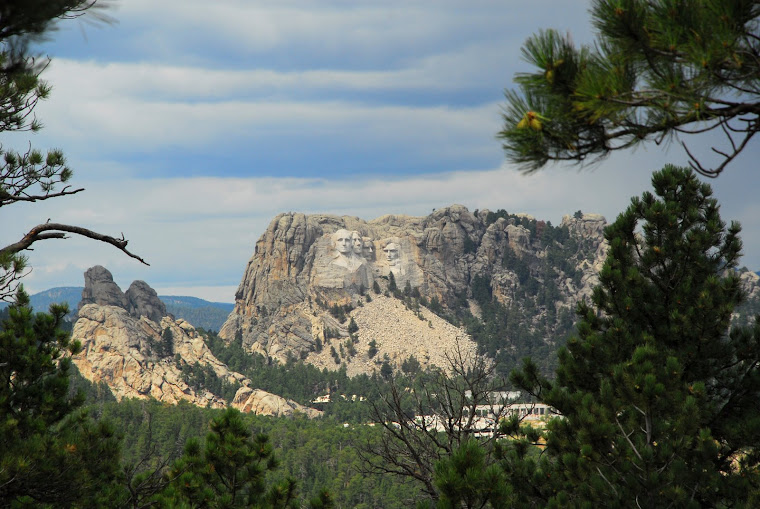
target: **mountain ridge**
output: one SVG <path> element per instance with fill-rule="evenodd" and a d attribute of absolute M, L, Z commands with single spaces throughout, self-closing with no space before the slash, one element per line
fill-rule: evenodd
<path fill-rule="evenodd" d="M 230 369 L 213 354 L 200 333 L 188 322 L 170 316 L 154 290 L 143 281 L 134 281 L 125 293 L 114 283 L 111 273 L 102 266 L 95 266 L 85 271 L 85 286 L 78 308 L 78 317 L 73 327 L 72 340 L 80 342 L 83 351 L 71 357 L 81 375 L 93 382 L 105 382 L 116 398 L 151 398 L 174 404 L 184 400 L 196 405 L 217 408 L 231 406 L 244 411 L 277 416 L 301 413 L 311 417 L 318 417 L 322 413 L 254 387 L 247 377 Z"/>
<path fill-rule="evenodd" d="M 281 362 L 299 358 L 318 367 L 344 367 L 355 374 L 358 361 L 370 375 L 387 364 L 397 370 L 412 355 L 424 365 L 428 355 L 418 346 L 428 341 L 429 329 L 418 330 L 399 343 L 381 329 L 415 324 L 424 308 L 459 328 L 443 341 L 444 351 L 459 341 L 494 359 L 505 374 L 530 355 L 547 375 L 554 371 L 557 350 L 574 330 L 576 302 L 591 298 L 608 251 L 604 233 L 607 223 L 602 215 L 578 212 L 564 216 L 558 226 L 523 213 L 512 214 L 503 209 L 470 211 L 462 205 L 452 205 L 420 217 L 387 214 L 369 221 L 357 217 L 289 212 L 277 215 L 256 243 L 235 296 L 235 307 L 218 333 L 227 343 L 239 343 L 247 350 Z M 397 297 L 403 304 L 398 313 L 390 306 L 387 321 L 361 325 L 360 315 L 377 303 L 369 300 L 378 295 Z M 752 303 L 760 299 L 759 277 L 753 272 L 741 271 L 742 282 Z M 371 350 L 383 352 L 381 360 L 368 355 L 372 340 Z"/>
<path fill-rule="evenodd" d="M 606 257 L 605 220 L 601 215 L 577 213 L 564 216 L 559 226 L 522 214 L 485 210 L 472 212 L 457 204 L 424 217 L 388 215 L 369 221 L 347 216 L 289 213 L 277 215 L 257 243 L 240 282 L 232 310 L 216 307 L 225 317 L 218 336 L 197 330 L 186 318 L 172 316 L 172 306 L 185 298 L 170 295 L 165 303 L 148 284 L 137 280 L 123 293 L 105 267 L 88 269 L 73 335 L 85 348 L 75 362 L 86 379 L 106 382 L 117 397 L 151 397 L 173 403 L 183 399 L 205 407 L 232 405 L 245 410 L 274 415 L 314 412 L 307 408 L 252 387 L 255 372 L 237 373 L 224 364 L 243 366 L 239 356 L 252 355 L 255 362 L 268 366 L 301 360 L 329 377 L 329 372 L 387 378 L 395 371 L 408 372 L 432 367 L 447 368 L 447 359 L 458 354 L 470 357 L 477 352 L 492 359 L 497 373 L 506 374 L 528 355 L 547 376 L 554 371 L 557 350 L 574 330 L 576 302 L 591 296 Z M 740 278 L 749 300 L 735 315 L 735 320 L 752 320 L 760 307 L 760 276 L 742 268 Z M 186 309 L 205 310 L 206 300 L 190 297 Z M 49 291 L 57 299 L 81 288 L 63 287 Z M 312 401 L 301 393 L 299 403 Z"/>
<path fill-rule="evenodd" d="M 281 361 L 316 358 L 321 348 L 349 351 L 348 338 L 356 344 L 357 334 L 351 334 L 347 320 L 353 309 L 366 304 L 370 288 L 377 289 L 372 295 L 402 293 L 408 307 L 427 307 L 461 328 L 457 334 L 464 342 L 475 341 L 480 349 L 493 354 L 526 353 L 523 343 L 535 342 L 555 348 L 572 325 L 572 310 L 577 299 L 590 297 L 607 250 L 602 233 L 607 221 L 597 214 L 566 215 L 558 227 L 524 214 L 483 210 L 472 213 L 462 205 L 451 205 L 422 218 L 388 214 L 367 222 L 357 217 L 316 214 L 287 213 L 276 216 L 259 239 L 237 291 L 235 307 L 218 334 L 227 341 L 240 341 L 247 349 Z M 489 333 L 467 324 L 475 318 L 470 309 L 486 308 L 488 316 L 496 314 L 489 302 L 495 302 L 520 323 L 496 341 L 484 337 Z M 405 348 L 395 352 L 395 367 L 415 351 L 415 338 L 410 338 Z M 332 356 L 340 363 L 350 363 L 350 355 Z M 336 320 L 335 309 L 344 311 L 341 320 Z M 503 342 L 498 348 L 489 343 Z"/>
<path fill-rule="evenodd" d="M 196 327 L 215 331 L 219 330 L 234 307 L 233 303 L 214 302 L 191 296 L 170 296 L 158 295 L 159 299 L 164 303 L 168 312 L 178 318 L 184 319 Z M 84 287 L 55 287 L 30 295 L 30 303 L 33 309 L 46 312 L 50 305 L 56 303 L 67 303 L 71 312 L 67 316 L 72 323 L 76 320 L 75 311 L 80 301 Z M 0 305 L 1 310 L 10 304 L 3 301 Z"/>

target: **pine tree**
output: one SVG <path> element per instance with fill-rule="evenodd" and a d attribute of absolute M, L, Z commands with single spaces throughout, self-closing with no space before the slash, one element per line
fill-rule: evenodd
<path fill-rule="evenodd" d="M 61 330 L 60 326 L 68 310 L 65 305 L 52 305 L 49 313 L 34 313 L 22 288 L 17 295 L 17 302 L 9 308 L 9 317 L 0 328 L 0 445 L 0 507 L 48 505 L 62 507 L 76 504 L 100 506 L 119 474 L 120 443 L 112 427 L 104 422 L 96 423 L 75 410 L 83 403 L 83 395 L 69 395 L 69 380 L 71 368 L 71 356 L 80 350 L 80 343 L 71 341 L 69 334 Z"/>
<path fill-rule="evenodd" d="M 396 283 L 394 274 L 390 271 L 388 278 L 389 276 L 389 280 L 388 289 L 391 294 L 397 297 L 399 297 L 399 290 Z"/>
<path fill-rule="evenodd" d="M 225 507 L 298 508 L 295 482 L 289 479 L 278 484 L 268 485 L 266 475 L 279 467 L 269 437 L 263 434 L 252 436 L 238 410 L 228 408 L 220 417 L 211 421 L 210 430 L 203 448 L 197 440 L 188 440 L 183 457 L 173 466 L 169 474 L 172 483 L 163 495 L 163 502 L 169 506 L 188 504 L 194 507 Z"/>
<path fill-rule="evenodd" d="M 412 292 L 412 289 L 410 281 L 407 280 L 407 282 L 405 284 L 403 292 L 404 297 L 410 297 Z"/>
<path fill-rule="evenodd" d="M 388 380 L 390 379 L 393 374 L 393 369 L 388 361 L 386 360 L 385 362 L 384 360 L 381 366 L 380 373 L 383 379 Z"/>
<path fill-rule="evenodd" d="M 538 443 L 538 434 L 505 444 L 503 467 L 523 501 L 557 507 L 750 507 L 749 496 L 760 484 L 760 326 L 730 329 L 731 314 L 744 297 L 735 270 L 741 249 L 738 224 L 724 225 L 709 185 L 701 183 L 690 170 L 668 166 L 652 177 L 655 194 L 647 193 L 633 202 L 604 233 L 611 247 L 591 304 L 579 303 L 578 333 L 560 352 L 556 381 L 544 379 L 530 361 L 512 377 L 518 386 L 559 411 L 564 418 L 551 420 L 545 435 L 546 449 L 540 460 L 533 458 L 528 442 Z"/>
<path fill-rule="evenodd" d="M 485 449 L 475 439 L 468 439 L 461 444 L 451 455 L 437 462 L 435 468 L 435 484 L 440 492 L 440 497 L 434 506 L 438 509 L 473 508 L 493 507 L 497 508 L 506 507 L 510 494 L 510 488 L 504 477 L 503 471 L 495 464 L 488 465 Z M 418 504 L 418 509 L 423 509 L 431 507 L 430 501 Z"/>
<path fill-rule="evenodd" d="M 157 353 L 159 357 L 172 357 L 174 354 L 174 338 L 171 329 L 167 327 L 163 330 L 160 342 L 157 349 Z"/>
<path fill-rule="evenodd" d="M 725 136 L 715 149 L 716 160 L 711 164 L 701 164 L 684 145 L 692 167 L 704 175 L 715 177 L 740 153 L 759 129 L 760 97 L 758 90 L 760 71 L 760 11 L 757 2 L 744 0 L 703 0 L 686 2 L 682 0 L 593 0 L 590 8 L 592 23 L 598 32 L 594 47 L 576 47 L 570 37 L 553 30 L 544 30 L 528 39 L 522 49 L 524 59 L 536 68 L 536 72 L 519 74 L 514 79 L 520 89 L 507 91 L 503 130 L 499 133 L 508 158 L 529 171 L 537 170 L 550 161 L 565 160 L 581 163 L 597 160 L 615 150 L 630 148 L 648 140 L 658 142 L 679 134 L 713 130 Z"/>

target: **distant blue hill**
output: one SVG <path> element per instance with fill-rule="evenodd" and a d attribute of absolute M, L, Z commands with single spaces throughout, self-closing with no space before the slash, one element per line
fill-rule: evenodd
<path fill-rule="evenodd" d="M 169 313 L 190 323 L 196 327 L 218 331 L 234 307 L 231 303 L 210 302 L 199 298 L 188 296 L 159 296 L 166 306 Z M 57 287 L 34 294 L 30 296 L 30 302 L 33 308 L 38 311 L 46 311 L 52 303 L 68 303 L 71 319 L 73 319 L 84 287 Z M 0 309 L 6 307 L 8 303 L 0 303 Z"/>
<path fill-rule="evenodd" d="M 30 296 L 30 302 L 32 307 L 37 311 L 47 311 L 50 305 L 56 303 L 67 303 L 70 311 L 76 311 L 78 302 L 80 301 L 83 287 L 57 287 L 34 294 Z M 0 308 L 8 307 L 8 303 L 0 303 Z"/>
<path fill-rule="evenodd" d="M 229 303 L 211 302 L 196 297 L 186 296 L 158 296 L 167 306 L 172 305 L 183 306 L 193 308 L 198 308 L 212 306 L 227 310 L 230 313 L 233 309 L 235 304 Z"/>
<path fill-rule="evenodd" d="M 232 303 L 226 303 L 210 302 L 199 298 L 187 296 L 159 296 L 166 306 L 168 312 L 178 318 L 182 318 L 197 328 L 202 328 L 208 330 L 219 331 L 221 327 L 234 307 Z"/>

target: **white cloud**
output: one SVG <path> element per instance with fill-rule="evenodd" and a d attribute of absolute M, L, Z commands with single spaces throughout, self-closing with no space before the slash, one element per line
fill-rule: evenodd
<path fill-rule="evenodd" d="M 52 99 L 38 106 L 37 112 L 47 126 L 37 138 L 65 145 L 69 153 L 98 153 L 109 150 L 137 153 L 157 151 L 164 147 L 186 147 L 196 150 L 200 147 L 238 146 L 247 140 L 288 139 L 305 139 L 330 136 L 336 144 L 347 141 L 354 143 L 391 143 L 398 146 L 389 149 L 425 152 L 426 148 L 445 149 L 441 156 L 483 149 L 498 149 L 492 138 L 498 127 L 498 105 L 494 102 L 468 107 L 428 106 L 407 106 L 395 104 L 364 104 L 360 102 L 323 99 L 299 100 L 291 98 L 235 98 L 234 92 L 222 99 L 217 96 L 217 84 L 222 83 L 242 89 L 250 74 L 233 72 L 206 72 L 201 69 L 154 69 L 143 64 L 102 65 L 65 61 L 54 63 L 49 78 L 56 87 Z M 191 101 L 178 92 L 171 98 L 173 90 L 186 90 L 185 96 L 199 95 Z M 333 79 L 323 73 L 316 81 Z M 450 139 L 459 139 L 458 144 L 445 143 Z M 349 85 L 360 87 L 362 82 Z"/>
<path fill-rule="evenodd" d="M 478 86 L 478 78 L 499 76 L 508 79 L 503 68 L 480 65 L 483 60 L 495 60 L 503 56 L 503 49 L 484 44 L 457 48 L 450 52 L 422 57 L 408 62 L 405 66 L 391 69 L 346 70 L 340 69 L 296 70 L 287 71 L 270 69 L 208 68 L 196 66 L 181 66 L 152 62 L 135 62 L 101 63 L 91 60 L 54 59 L 43 77 L 55 86 L 55 95 L 67 97 L 84 97 L 93 100 L 150 97 L 172 102 L 242 98 L 269 98 L 329 92 L 419 91 L 436 92 L 455 91 Z"/>
<path fill-rule="evenodd" d="M 352 53 L 392 55 L 395 59 L 432 47 L 449 47 L 465 36 L 487 39 L 495 42 L 506 37 L 517 28 L 525 27 L 524 2 L 457 1 L 415 2 L 403 1 L 321 2 L 305 1 L 217 1 L 211 9 L 208 3 L 197 0 L 151 2 L 146 0 L 132 0 L 114 14 L 126 24 L 146 25 L 152 29 L 140 35 L 154 48 L 158 45 L 200 41 L 228 45 L 239 53 L 266 54 L 284 48 L 339 55 L 345 59 Z M 585 13 L 575 5 L 562 6 L 545 0 L 532 2 L 532 8 L 543 5 L 557 11 L 576 14 L 575 19 L 583 19 Z"/>
<path fill-rule="evenodd" d="M 502 159 L 497 141 L 500 94 L 518 68 L 520 43 L 540 26 L 571 28 L 579 41 L 589 39 L 587 13 L 577 2 L 535 1 L 377 1 L 333 0 L 315 1 L 183 0 L 128 0 L 112 13 L 121 23 L 90 34 L 93 47 L 101 40 L 121 49 L 118 62 L 55 58 L 43 76 L 54 86 L 53 97 L 35 110 L 47 127 L 34 140 L 35 146 L 63 146 L 87 192 L 66 199 L 4 208 L 0 244 L 15 241 L 32 226 L 51 218 L 130 238 L 130 248 L 153 264 L 146 268 L 109 246 L 82 239 L 44 242 L 28 255 L 35 270 L 24 282 L 34 291 L 61 285 L 81 285 L 83 270 L 95 264 L 106 265 L 125 289 L 133 279 L 143 279 L 163 293 L 171 291 L 229 302 L 257 238 L 276 214 L 286 211 L 346 214 L 370 219 L 388 213 L 420 215 L 451 204 L 528 213 L 554 223 L 577 210 L 602 213 L 610 220 L 649 185 L 650 174 L 667 160 L 684 161 L 682 152 L 663 153 L 659 148 L 609 158 L 598 170 L 581 172 L 555 167 L 527 177 L 506 168 L 484 169 Z M 322 178 L 226 178 L 229 163 L 253 172 L 255 165 L 245 156 L 205 170 L 206 177 L 136 179 L 160 165 L 176 165 L 176 175 L 185 175 L 186 159 L 167 160 L 165 153 L 176 149 L 213 156 L 224 153 L 292 151 L 301 157 L 298 164 L 327 168 Z M 760 268 L 760 227 L 753 153 L 713 183 L 725 217 L 743 222 L 747 266 Z M 413 166 L 419 159 L 462 171 L 409 176 L 367 175 L 367 168 L 380 153 L 395 157 L 387 172 L 400 173 L 392 164 Z M 329 172 L 333 157 L 358 173 L 340 178 Z M 309 149 L 320 143 L 329 145 L 323 160 L 314 161 Z M 3 144 L 26 147 L 26 137 L 4 137 Z M 468 101 L 439 103 L 433 96 L 451 97 L 462 93 Z M 142 156 L 138 164 L 126 156 Z"/>
<path fill-rule="evenodd" d="M 129 248 L 152 263 L 149 269 L 109 247 L 82 238 L 40 244 L 29 259 L 36 269 L 26 284 L 35 291 L 54 286 L 81 284 L 81 274 L 92 264 L 106 265 L 120 284 L 128 285 L 132 279 L 143 279 L 157 288 L 186 287 L 188 294 L 195 287 L 234 287 L 239 281 L 256 240 L 277 213 L 291 211 L 359 216 L 369 220 L 387 213 L 425 215 L 434 209 L 458 202 L 472 208 L 504 208 L 512 212 L 527 212 L 557 224 L 563 215 L 581 209 L 615 216 L 627 201 L 632 185 L 621 181 L 615 170 L 596 173 L 548 172 L 526 177 L 504 167 L 496 170 L 459 172 L 402 178 L 347 179 L 201 178 L 109 181 L 90 185 L 87 192 L 63 201 L 42 203 L 35 207 L 15 210 L 9 218 L 12 224 L 24 225 L 18 232 L 1 232 L 0 241 L 11 242 L 13 236 L 49 216 L 57 221 L 79 223 L 110 235 L 124 232 L 130 243 Z M 234 291 L 224 299 L 210 291 L 205 298 L 231 301 Z"/>
<path fill-rule="evenodd" d="M 434 208 L 459 203 L 471 208 L 525 212 L 558 225 L 562 215 L 580 211 L 602 213 L 611 222 L 628 204 L 631 197 L 649 189 L 650 171 L 662 167 L 662 153 L 640 151 L 636 155 L 618 154 L 595 170 L 578 172 L 554 167 L 527 177 L 508 168 L 453 172 L 419 176 L 303 179 L 299 178 L 253 178 L 115 179 L 93 182 L 86 192 L 68 198 L 39 203 L 32 207 L 9 208 L 5 220 L 16 228 L 0 230 L 0 245 L 16 240 L 30 227 L 51 217 L 56 221 L 76 223 L 114 236 L 123 232 L 130 241 L 129 248 L 149 261 L 152 267 L 144 267 L 111 247 L 80 238 L 42 243 L 29 255 L 34 271 L 25 282 L 34 292 L 54 286 L 81 285 L 84 270 L 98 263 L 110 268 L 119 284 L 127 286 L 134 279 L 143 279 L 156 288 L 185 288 L 184 293 L 218 301 L 231 301 L 256 241 L 276 214 L 289 211 L 357 216 L 368 220 L 387 214 L 427 215 Z M 756 203 L 732 203 L 731 199 L 745 180 L 738 175 L 713 182 L 725 220 L 737 219 L 744 223 L 745 265 L 760 269 L 760 210 Z M 228 291 L 225 297 L 217 290 Z"/>

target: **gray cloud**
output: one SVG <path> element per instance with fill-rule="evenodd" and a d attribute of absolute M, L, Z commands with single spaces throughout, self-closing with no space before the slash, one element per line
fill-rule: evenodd
<path fill-rule="evenodd" d="M 48 242 L 28 254 L 34 270 L 25 281 L 30 291 L 82 283 L 82 273 L 93 264 L 107 265 L 122 286 L 142 278 L 158 289 L 230 301 L 255 242 L 273 216 L 286 210 L 354 215 L 369 219 L 388 213 L 420 215 L 451 204 L 528 213 L 553 223 L 577 210 L 602 213 L 610 220 L 649 185 L 650 173 L 666 162 L 685 162 L 679 147 L 656 147 L 613 156 L 591 171 L 557 166 L 527 177 L 499 164 L 503 156 L 494 137 L 500 126 L 498 100 L 515 72 L 526 69 L 519 59 L 519 44 L 541 26 L 572 30 L 577 41 L 590 41 L 585 3 L 543 0 L 495 2 L 489 1 L 271 1 L 129 0 L 113 12 L 120 24 L 89 31 L 84 42 L 75 23 L 61 35 L 62 47 L 51 46 L 54 62 L 43 75 L 54 87 L 53 96 L 36 110 L 47 128 L 32 138 L 34 146 L 63 147 L 87 193 L 64 199 L 4 209 L 0 244 L 17 240 L 28 228 L 47 219 L 80 224 L 111 234 L 125 233 L 133 250 L 152 262 L 147 269 L 111 248 L 81 239 Z M 760 269 L 760 208 L 754 195 L 758 178 L 754 169 L 755 148 L 713 183 L 725 219 L 740 219 L 744 225 L 745 264 Z M 28 135 L 4 136 L 3 145 L 27 148 Z M 319 178 L 296 178 L 300 168 L 316 167 Z M 263 164 L 287 156 L 286 163 L 272 170 Z M 197 154 L 206 156 L 206 168 L 197 169 Z M 256 176 L 279 172 L 280 177 Z M 340 176 L 331 168 L 345 168 Z"/>
<path fill-rule="evenodd" d="M 623 159 L 596 171 L 577 172 L 557 169 L 526 176 L 507 168 L 388 179 L 380 178 L 351 179 L 201 178 L 109 181 L 90 185 L 87 192 L 59 203 L 49 202 L 43 206 L 17 210 L 10 218 L 13 224 L 32 225 L 48 215 L 59 221 L 75 222 L 109 233 L 125 232 L 130 241 L 130 247 L 151 262 L 152 268 L 145 268 L 111 248 L 76 238 L 42 245 L 32 254 L 33 273 L 26 284 L 34 290 L 65 284 L 79 284 L 83 270 L 97 263 L 106 265 L 123 280 L 144 279 L 158 287 L 185 288 L 185 293 L 221 297 L 207 287 L 220 287 L 225 291 L 237 285 L 256 241 L 275 214 L 286 211 L 322 212 L 356 216 L 371 219 L 387 213 L 425 215 L 433 209 L 458 203 L 474 208 L 506 209 L 511 212 L 525 212 L 558 225 L 562 216 L 579 210 L 601 213 L 611 220 L 627 206 L 630 197 L 648 188 L 649 173 L 630 170 L 631 161 Z M 2 241 L 8 241 L 12 234 L 3 230 Z"/>

